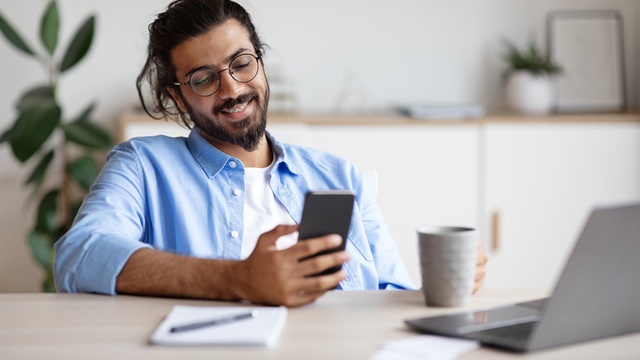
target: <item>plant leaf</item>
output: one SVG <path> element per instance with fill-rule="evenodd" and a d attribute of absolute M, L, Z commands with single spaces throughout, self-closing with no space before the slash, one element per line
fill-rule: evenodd
<path fill-rule="evenodd" d="M 24 162 L 37 152 L 49 138 L 60 122 L 61 110 L 58 105 L 45 103 L 40 105 L 34 105 L 27 107 L 21 111 L 19 116 L 14 124 L 9 137 L 14 155 L 19 161 Z"/>
<path fill-rule="evenodd" d="M 13 127 L 9 127 L 0 137 L 0 144 L 1 144 L 6 141 L 10 141 L 12 137 L 12 131 Z"/>
<path fill-rule="evenodd" d="M 38 207 L 37 214 L 36 231 L 46 234 L 55 234 L 58 228 L 57 221 L 57 203 L 59 192 L 58 190 L 52 190 L 43 196 Z"/>
<path fill-rule="evenodd" d="M 27 238 L 31 251 L 33 257 L 40 266 L 46 271 L 47 273 L 52 266 L 53 250 L 52 243 L 48 235 L 41 233 L 37 231 L 32 231 L 27 237 Z"/>
<path fill-rule="evenodd" d="M 90 116 L 93 111 L 94 110 L 96 105 L 95 102 L 92 102 L 77 118 L 72 121 L 77 122 L 87 122 L 90 120 Z"/>
<path fill-rule="evenodd" d="M 90 48 L 93 39 L 95 24 L 95 16 L 91 16 L 80 28 L 75 35 L 68 48 L 67 49 L 62 61 L 60 68 L 60 72 L 64 72 L 75 65 L 84 58 Z"/>
<path fill-rule="evenodd" d="M 69 226 L 62 224 L 60 226 L 54 234 L 52 234 L 52 241 L 54 245 L 61 238 L 67 233 L 70 228 L 71 224 L 69 224 Z M 75 214 L 70 218 L 72 222 L 75 218 Z"/>
<path fill-rule="evenodd" d="M 0 29 L 9 42 L 17 48 L 23 52 L 36 58 L 36 55 L 22 38 L 4 18 L 0 12 Z"/>
<path fill-rule="evenodd" d="M 95 159 L 87 155 L 88 156 L 83 156 L 70 163 L 68 166 L 68 170 L 71 177 L 82 187 L 88 191 L 98 175 L 100 168 Z"/>
<path fill-rule="evenodd" d="M 25 183 L 25 185 L 33 184 L 36 189 L 39 189 L 42 183 L 45 176 L 47 170 L 55 154 L 54 150 L 51 150 L 45 154 L 34 168 L 30 175 Z"/>
<path fill-rule="evenodd" d="M 79 210 L 83 203 L 82 201 L 74 201 L 76 202 L 72 202 L 72 203 L 69 210 L 70 216 L 71 219 L 75 219 Z M 66 229 L 60 236 L 61 238 L 64 233 L 69 230 L 68 229 Z"/>
<path fill-rule="evenodd" d="M 56 293 L 57 291 L 52 275 L 47 275 L 45 279 L 43 280 L 42 285 L 42 291 L 46 293 Z"/>
<path fill-rule="evenodd" d="M 46 86 L 41 86 L 29 90 L 22 95 L 16 106 L 18 110 L 22 111 L 29 107 L 36 106 L 55 106 L 54 92 L 53 88 Z M 19 116 L 12 126 L 4 132 L 0 138 L 0 144 L 6 141 L 11 142 L 16 137 L 15 135 L 19 133 L 21 127 L 26 125 L 17 121 L 21 118 Z"/>
<path fill-rule="evenodd" d="M 19 110 L 23 110 L 28 107 L 33 106 L 41 105 L 44 103 L 51 105 L 55 104 L 55 92 L 53 88 L 45 85 L 31 89 L 24 93 L 18 102 L 16 106 Z"/>
<path fill-rule="evenodd" d="M 65 139 L 84 147 L 98 149 L 104 149 L 110 147 L 112 144 L 111 136 L 102 128 L 89 122 L 81 121 L 75 121 L 64 126 Z"/>
<path fill-rule="evenodd" d="M 41 22 L 40 35 L 42 42 L 44 46 L 47 50 L 50 55 L 53 55 L 57 45 L 58 40 L 59 22 L 59 18 L 57 5 L 56 1 L 52 0 L 49 4 L 44 14 Z"/>
<path fill-rule="evenodd" d="M 507 39 L 502 40 L 506 49 L 503 59 L 510 65 L 510 69 L 505 73 L 509 74 L 509 70 L 525 70 L 535 75 L 552 74 L 556 74 L 561 73 L 562 69 L 558 65 L 554 64 L 548 56 L 541 51 L 533 37 L 531 37 L 526 48 L 522 51 Z"/>

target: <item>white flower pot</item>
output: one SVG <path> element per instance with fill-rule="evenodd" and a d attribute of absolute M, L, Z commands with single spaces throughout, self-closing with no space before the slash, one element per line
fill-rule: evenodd
<path fill-rule="evenodd" d="M 517 71 L 510 75 L 507 82 L 505 92 L 507 106 L 511 109 L 526 115 L 544 115 L 551 112 L 554 98 L 552 82 L 550 77 L 546 75 L 534 75 L 527 71 Z"/>

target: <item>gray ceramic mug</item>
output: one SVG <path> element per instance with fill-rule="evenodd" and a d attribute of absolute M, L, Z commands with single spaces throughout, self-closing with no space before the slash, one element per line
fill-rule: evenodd
<path fill-rule="evenodd" d="M 454 307 L 466 305 L 470 298 L 474 284 L 477 260 L 478 230 L 473 228 L 456 227 L 432 226 L 418 228 L 419 252 L 420 264 L 422 279 L 422 288 L 427 306 L 435 306 Z"/>

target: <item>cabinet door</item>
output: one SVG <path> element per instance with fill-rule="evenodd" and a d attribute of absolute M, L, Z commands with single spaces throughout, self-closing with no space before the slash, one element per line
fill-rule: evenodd
<path fill-rule="evenodd" d="M 377 171 L 378 202 L 409 273 L 417 286 L 421 283 L 417 251 L 416 228 L 427 225 L 449 225 L 476 226 L 478 221 L 478 126 L 465 124 L 440 126 L 420 124 L 380 125 L 309 125 L 307 135 L 294 131 L 296 138 L 289 138 L 290 133 L 286 131 L 287 124 L 271 123 L 269 128 L 276 136 L 283 135 L 288 141 L 325 150 L 350 160 L 363 171 Z"/>
<path fill-rule="evenodd" d="M 481 201 L 484 209 L 482 225 L 486 247 L 491 255 L 485 284 L 486 288 L 552 288 L 567 259 L 592 207 L 598 204 L 634 199 L 640 196 L 640 126 L 636 123 L 552 123 L 536 124 L 531 122 L 524 124 L 489 124 L 484 127 L 481 138 L 484 150 L 484 197 Z M 492 245 L 489 232 L 498 236 Z"/>

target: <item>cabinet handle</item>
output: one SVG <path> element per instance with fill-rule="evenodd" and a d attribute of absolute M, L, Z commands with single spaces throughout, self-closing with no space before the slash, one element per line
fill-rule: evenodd
<path fill-rule="evenodd" d="M 500 245 L 500 213 L 499 211 L 495 211 L 492 215 L 492 228 L 491 245 L 491 249 L 494 253 L 495 252 L 499 251 Z"/>

